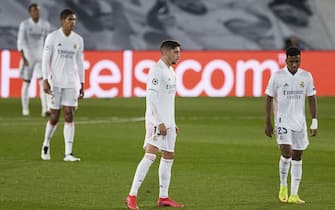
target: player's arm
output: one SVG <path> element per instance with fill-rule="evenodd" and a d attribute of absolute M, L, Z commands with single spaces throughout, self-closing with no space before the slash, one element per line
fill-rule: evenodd
<path fill-rule="evenodd" d="M 42 57 L 42 73 L 44 82 L 43 83 L 44 92 L 48 94 L 51 94 L 51 90 L 50 85 L 48 81 L 48 77 L 50 72 L 50 67 L 52 52 L 53 51 L 52 38 L 50 35 L 48 35 L 45 41 Z"/>
<path fill-rule="evenodd" d="M 309 72 L 309 79 L 307 83 L 306 95 L 308 96 L 308 101 L 310 108 L 310 110 L 312 121 L 310 128 L 311 135 L 312 137 L 317 135 L 318 122 L 317 117 L 317 107 L 316 94 L 316 90 L 314 84 L 313 78 L 311 74 Z"/>
<path fill-rule="evenodd" d="M 154 113 L 155 121 L 160 123 L 158 125 L 159 134 L 162 135 L 166 135 L 166 126 L 164 122 L 163 121 L 163 114 L 160 106 L 159 105 L 159 97 L 160 85 L 161 81 L 158 72 L 157 74 L 158 69 L 156 72 L 149 73 L 148 82 L 147 96 L 146 96 L 149 103 Z M 156 70 L 152 70 L 150 71 L 154 71 Z"/>
<path fill-rule="evenodd" d="M 19 27 L 17 43 L 18 52 L 19 50 L 21 54 L 21 56 L 25 66 L 28 66 L 29 65 L 28 61 L 25 56 L 24 51 L 25 48 L 26 50 L 26 40 L 24 34 L 25 26 L 24 28 L 24 23 L 22 22 Z"/>
<path fill-rule="evenodd" d="M 317 107 L 316 96 L 314 95 L 310 96 L 308 96 L 308 100 L 310 108 L 310 111 L 312 119 L 312 123 L 310 127 L 311 135 L 312 136 L 316 136 L 317 134 L 318 123 L 317 118 Z"/>
<path fill-rule="evenodd" d="M 273 133 L 273 127 L 271 119 L 272 104 L 273 98 L 272 96 L 266 95 L 265 98 L 265 119 L 266 123 L 265 128 L 265 133 L 268 137 L 272 137 Z"/>
<path fill-rule="evenodd" d="M 79 92 L 79 99 L 83 98 L 84 96 L 84 51 L 84 45 L 83 40 L 81 40 L 81 44 L 77 54 L 76 57 L 76 61 L 78 69 L 78 73 L 81 86 Z"/>

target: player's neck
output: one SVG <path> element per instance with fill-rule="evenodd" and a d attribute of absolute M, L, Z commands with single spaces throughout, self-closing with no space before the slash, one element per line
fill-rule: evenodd
<path fill-rule="evenodd" d="M 65 36 L 69 36 L 71 34 L 71 30 L 69 30 L 62 28 L 62 30 L 65 35 Z"/>
<path fill-rule="evenodd" d="M 40 18 L 32 18 L 32 19 L 34 23 L 38 23 L 39 19 Z"/>
<path fill-rule="evenodd" d="M 297 70 L 293 71 L 295 70 L 290 70 L 288 67 L 288 71 L 293 75 L 295 75 L 297 72 Z"/>
<path fill-rule="evenodd" d="M 170 67 L 171 63 L 170 63 L 167 61 L 169 60 L 164 57 L 161 58 L 161 60 L 168 66 L 166 67 Z"/>

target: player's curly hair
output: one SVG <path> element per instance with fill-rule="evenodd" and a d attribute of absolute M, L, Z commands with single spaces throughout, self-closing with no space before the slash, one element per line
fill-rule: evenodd
<path fill-rule="evenodd" d="M 291 47 L 287 49 L 286 50 L 286 57 L 291 56 L 296 56 L 301 54 L 300 49 L 295 47 Z"/>

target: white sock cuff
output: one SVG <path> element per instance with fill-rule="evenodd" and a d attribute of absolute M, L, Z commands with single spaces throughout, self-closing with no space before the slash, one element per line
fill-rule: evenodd
<path fill-rule="evenodd" d="M 73 126 L 74 124 L 74 122 L 64 122 L 64 126 Z"/>
<path fill-rule="evenodd" d="M 149 153 L 145 153 L 144 157 L 147 159 L 151 160 L 152 162 L 155 161 L 156 157 L 156 154 Z"/>
<path fill-rule="evenodd" d="M 174 160 L 175 159 L 164 159 L 162 156 L 161 161 L 169 164 L 169 163 L 172 164 Z"/>
<path fill-rule="evenodd" d="M 282 156 L 280 158 L 284 163 L 288 163 L 293 159 L 289 158 L 286 158 Z"/>
<path fill-rule="evenodd" d="M 291 160 L 292 165 L 302 165 L 302 160 L 296 161 L 298 160 Z"/>

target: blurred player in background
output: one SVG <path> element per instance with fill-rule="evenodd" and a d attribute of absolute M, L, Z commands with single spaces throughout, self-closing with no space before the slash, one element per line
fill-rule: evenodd
<path fill-rule="evenodd" d="M 176 83 L 176 78 L 175 73 L 171 65 L 176 64 L 180 56 L 180 44 L 175 41 L 163 41 L 160 46 L 161 58 L 150 70 L 148 76 L 147 85 L 145 125 L 146 127 L 146 133 L 144 145 L 145 153 L 143 158 L 138 165 L 128 197 L 126 199 L 126 204 L 129 209 L 140 209 L 137 205 L 137 194 L 139 189 L 145 178 L 150 167 L 155 160 L 158 152 L 162 154 L 159 167 L 159 184 L 160 188 L 159 193 L 159 198 L 156 204 L 160 207 L 167 206 L 178 208 L 185 206 L 176 202 L 169 198 L 168 192 L 171 176 L 171 170 L 174 158 L 174 151 L 177 133 L 178 131 L 175 121 L 175 105 Z"/>
<path fill-rule="evenodd" d="M 46 21 L 40 18 L 40 7 L 34 3 L 29 5 L 28 10 L 31 17 L 25 20 L 20 24 L 18 34 L 17 47 L 21 54 L 22 59 L 21 62 L 20 76 L 23 80 L 21 94 L 22 112 L 23 116 L 29 116 L 29 87 L 34 71 L 36 72 L 37 77 L 39 80 L 40 90 L 40 94 L 42 109 L 41 115 L 46 116 L 50 114 L 47 107 L 46 96 L 43 90 L 43 84 L 41 68 L 41 63 L 43 47 L 44 42 L 46 37 L 49 32 L 50 28 L 50 24 Z"/>
<path fill-rule="evenodd" d="M 74 111 L 78 104 L 78 100 L 76 66 L 77 64 L 79 77 L 81 86 L 79 92 L 79 98 L 83 98 L 84 94 L 84 76 L 83 57 L 84 45 L 83 38 L 78 34 L 73 31 L 76 21 L 76 15 L 72 10 L 66 9 L 61 12 L 60 16 L 62 27 L 51 33 L 47 36 L 44 48 L 42 62 L 42 68 L 44 83 L 44 91 L 48 94 L 47 98 L 51 114 L 45 130 L 45 137 L 42 148 L 41 157 L 44 160 L 50 160 L 50 141 L 52 136 L 56 129 L 57 124 L 59 120 L 61 108 L 63 108 L 64 114 L 64 130 L 65 150 L 64 161 L 78 161 L 81 159 L 72 155 L 72 147 L 74 139 L 74 135 L 75 129 L 73 120 Z"/>
<path fill-rule="evenodd" d="M 302 156 L 303 152 L 307 147 L 309 143 L 308 138 L 305 111 L 305 97 L 307 95 L 312 119 L 310 128 L 311 136 L 316 136 L 318 125 L 317 117 L 316 92 L 311 74 L 303 69 L 299 68 L 301 59 L 299 48 L 288 48 L 286 51 L 286 62 L 287 66 L 282 70 L 275 72 L 270 79 L 266 91 L 266 120 L 265 133 L 268 137 L 272 137 L 273 131 L 273 127 L 271 121 L 271 111 L 273 98 L 275 98 L 275 102 L 274 117 L 277 142 L 279 146 L 281 153 L 279 164 L 280 185 L 279 200 L 286 203 L 303 204 L 306 202 L 298 197 L 298 190 L 302 175 Z M 288 197 L 287 177 L 290 167 L 291 165 L 291 185 L 290 196 Z"/>

